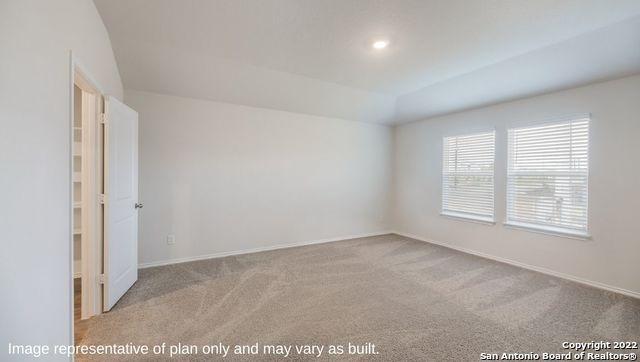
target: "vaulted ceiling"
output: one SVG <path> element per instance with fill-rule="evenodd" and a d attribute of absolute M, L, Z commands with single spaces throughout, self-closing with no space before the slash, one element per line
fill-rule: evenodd
<path fill-rule="evenodd" d="M 94 0 L 108 29 L 125 88 L 341 118 L 381 123 L 400 123 L 473 107 L 640 72 L 640 1 L 633 0 L 324 0 Z M 389 48 L 380 51 L 371 48 L 372 41 L 380 38 L 389 39 Z"/>

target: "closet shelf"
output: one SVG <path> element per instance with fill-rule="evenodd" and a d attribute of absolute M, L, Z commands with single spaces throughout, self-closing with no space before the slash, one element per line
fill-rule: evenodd
<path fill-rule="evenodd" d="M 79 172 L 74 172 L 73 175 L 73 182 L 76 183 L 80 183 L 81 181 L 81 173 Z"/>
<path fill-rule="evenodd" d="M 76 209 L 80 209 L 81 207 L 81 202 L 74 202 L 73 204 L 73 208 Z"/>
<path fill-rule="evenodd" d="M 81 229 L 74 229 L 73 231 L 73 235 L 81 235 L 82 233 Z"/>
<path fill-rule="evenodd" d="M 73 155 L 76 156 L 80 157 L 82 154 L 82 147 L 81 142 L 74 142 L 73 149 Z"/>

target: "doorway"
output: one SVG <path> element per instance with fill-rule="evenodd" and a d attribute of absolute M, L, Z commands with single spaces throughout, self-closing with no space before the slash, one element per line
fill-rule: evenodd
<path fill-rule="evenodd" d="M 104 190 L 103 173 L 103 149 L 104 131 L 100 120 L 105 105 L 101 91 L 86 75 L 79 66 L 75 66 L 73 76 L 73 92 L 72 153 L 72 215 L 73 289 L 74 343 L 79 344 L 87 331 L 87 319 L 102 312 L 102 290 L 99 278 L 102 272 L 103 218 L 103 209 L 100 197 Z"/>
<path fill-rule="evenodd" d="M 72 58 L 71 103 L 71 232 L 71 291 L 70 306 L 72 313 L 71 327 L 74 344 L 81 344 L 88 327 L 87 319 L 110 310 L 137 280 L 138 214 L 142 206 L 138 199 L 138 114 L 116 98 L 105 95 L 88 74 Z"/>

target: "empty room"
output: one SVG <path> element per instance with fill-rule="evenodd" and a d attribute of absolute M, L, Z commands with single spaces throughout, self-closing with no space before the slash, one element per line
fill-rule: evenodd
<path fill-rule="evenodd" d="M 640 349 L 640 0 L 0 0 L 0 226 L 3 249 L 0 259 L 0 361 L 319 360 L 438 361 L 516 360 L 635 361 Z"/>

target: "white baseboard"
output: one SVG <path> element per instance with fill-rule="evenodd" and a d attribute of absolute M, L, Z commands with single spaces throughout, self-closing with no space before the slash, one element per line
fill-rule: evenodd
<path fill-rule="evenodd" d="M 167 265 L 175 264 L 193 261 L 225 257 L 229 256 L 247 254 L 265 251 L 275 250 L 317 244 L 353 239 L 391 234 L 394 232 L 388 231 L 381 231 L 378 232 L 354 235 L 316 240 L 299 242 L 286 244 L 279 244 L 271 246 L 247 249 L 224 252 L 188 257 L 178 258 L 166 260 L 142 263 L 138 265 L 139 269 Z"/>
<path fill-rule="evenodd" d="M 441 246 L 469 254 L 519 267 L 530 270 L 553 276 L 568 280 L 596 288 L 625 295 L 631 297 L 640 299 L 640 293 L 602 283 L 589 280 L 556 271 L 542 267 L 535 266 L 504 258 L 491 255 L 461 247 L 456 246 L 443 242 L 425 238 L 412 234 L 395 231 L 391 233 L 398 235 Z"/>

